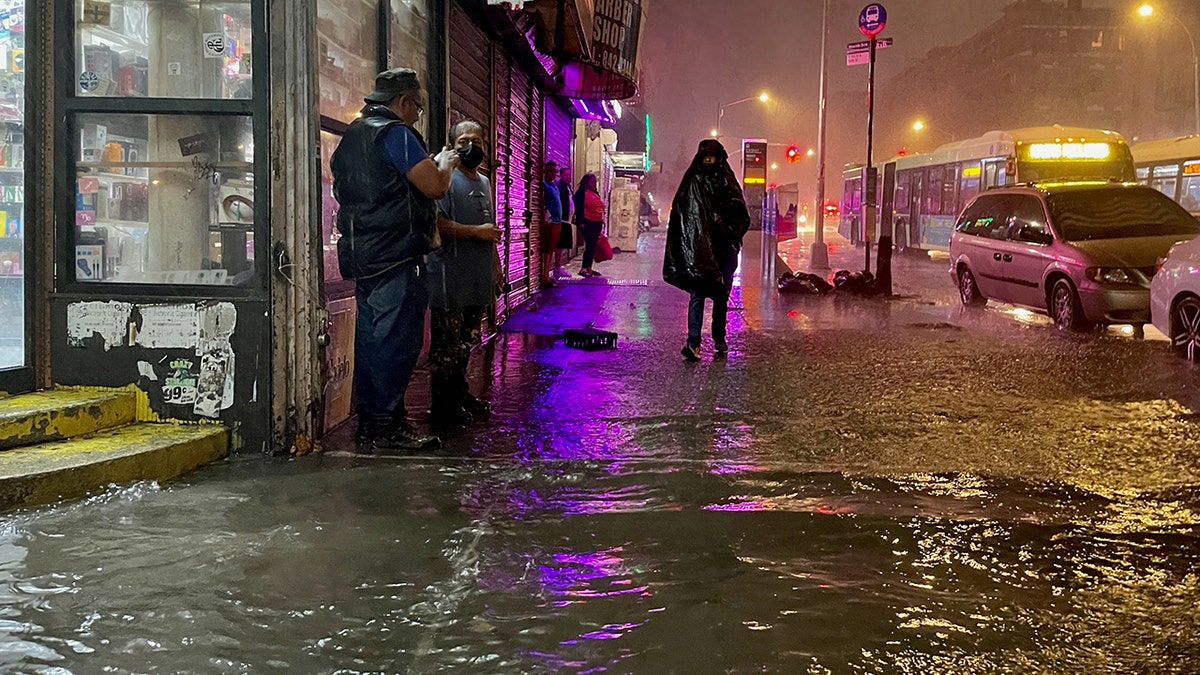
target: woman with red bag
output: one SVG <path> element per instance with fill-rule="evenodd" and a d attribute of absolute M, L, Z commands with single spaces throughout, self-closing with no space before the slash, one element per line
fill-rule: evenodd
<path fill-rule="evenodd" d="M 602 235 L 605 213 L 605 206 L 597 187 L 597 176 L 593 173 L 588 173 L 581 179 L 579 187 L 574 196 L 576 223 L 579 227 L 585 244 L 585 250 L 579 275 L 585 277 L 601 276 L 599 272 L 593 271 L 592 266 L 597 259 L 597 245 Z M 611 259 L 611 248 L 610 252 L 607 259 Z"/>

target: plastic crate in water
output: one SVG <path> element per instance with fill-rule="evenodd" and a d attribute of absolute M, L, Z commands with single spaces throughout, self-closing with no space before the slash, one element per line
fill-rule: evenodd
<path fill-rule="evenodd" d="M 618 335 L 616 333 L 588 328 L 590 329 L 564 329 L 564 340 L 567 346 L 587 350 L 615 349 Z"/>

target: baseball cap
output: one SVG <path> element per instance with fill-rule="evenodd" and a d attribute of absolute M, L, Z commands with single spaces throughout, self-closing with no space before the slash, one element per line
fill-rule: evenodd
<path fill-rule="evenodd" d="M 415 71 L 407 68 L 395 68 L 379 73 L 375 78 L 375 90 L 366 96 L 364 100 L 369 103 L 387 103 L 399 95 L 420 90 L 420 85 Z"/>

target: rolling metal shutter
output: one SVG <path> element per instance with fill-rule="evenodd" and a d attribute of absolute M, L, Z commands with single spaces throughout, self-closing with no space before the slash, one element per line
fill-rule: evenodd
<path fill-rule="evenodd" d="M 543 122 L 541 90 L 508 54 L 497 49 L 493 63 L 496 121 L 496 148 L 501 161 L 496 180 L 498 217 L 505 231 L 505 267 L 510 290 L 505 299 L 503 316 L 507 317 L 520 305 L 529 299 L 536 289 L 540 276 L 539 233 L 542 217 L 540 170 L 542 162 Z"/>
<path fill-rule="evenodd" d="M 469 117 L 477 121 L 487 130 L 492 129 L 491 96 L 491 58 L 492 42 L 484 31 L 457 2 L 451 5 L 449 25 L 450 51 L 449 73 L 450 77 L 449 101 L 450 109 L 450 125 Z M 430 140 L 431 149 L 441 145 L 440 140 Z"/>
<path fill-rule="evenodd" d="M 574 170 L 571 161 L 572 135 L 574 126 L 573 119 L 565 106 L 557 100 L 552 98 L 546 98 L 544 107 L 545 113 L 545 161 L 555 161 L 561 170 L 564 168 Z M 568 253 L 573 257 L 577 252 L 582 250 L 580 238 L 577 234 L 573 238 L 574 247 Z M 572 175 L 572 182 L 577 183 L 579 176 Z"/>

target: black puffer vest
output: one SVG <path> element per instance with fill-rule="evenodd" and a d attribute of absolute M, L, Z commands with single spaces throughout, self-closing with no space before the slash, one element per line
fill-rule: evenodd
<path fill-rule="evenodd" d="M 402 264 L 418 259 L 436 248 L 436 202 L 425 195 L 394 167 L 383 151 L 382 137 L 391 127 L 404 124 L 390 109 L 381 105 L 370 105 L 363 110 L 362 117 L 352 123 L 331 158 L 331 167 L 334 180 L 333 192 L 340 206 L 337 218 L 337 227 L 342 236 L 338 243 L 339 270 L 344 279 L 359 279 L 374 277 L 392 270 Z"/>

